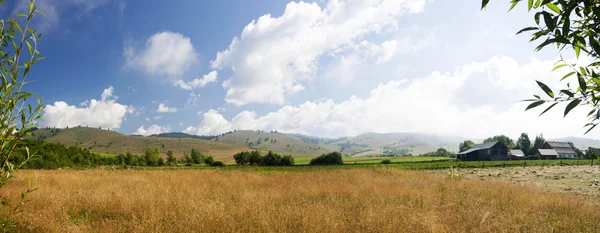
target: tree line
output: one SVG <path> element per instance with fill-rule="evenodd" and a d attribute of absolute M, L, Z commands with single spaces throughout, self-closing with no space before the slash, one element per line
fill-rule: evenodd
<path fill-rule="evenodd" d="M 223 161 L 215 161 L 212 156 L 205 156 L 197 149 L 192 149 L 190 153 L 184 152 L 184 156 L 179 159 L 175 158 L 172 151 L 166 151 L 166 161 L 161 155 L 159 148 L 147 148 L 143 155 L 136 155 L 129 152 L 112 155 L 105 155 L 92 152 L 74 145 L 68 146 L 40 141 L 32 140 L 23 140 L 19 147 L 15 150 L 14 155 L 10 157 L 10 162 L 16 164 L 20 164 L 27 159 L 27 152 L 26 148 L 35 155 L 28 162 L 23 165 L 23 169 L 46 169 L 69 168 L 77 168 L 94 167 L 108 165 L 131 166 L 152 166 L 199 165 L 203 164 L 215 166 L 224 166 Z"/>

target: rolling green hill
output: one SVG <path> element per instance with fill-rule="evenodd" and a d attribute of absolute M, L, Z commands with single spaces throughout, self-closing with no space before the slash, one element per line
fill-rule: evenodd
<path fill-rule="evenodd" d="M 202 153 L 213 156 L 218 160 L 233 160 L 232 155 L 240 151 L 248 149 L 247 147 L 240 146 L 214 141 L 190 138 L 176 138 L 154 137 L 130 136 L 111 131 L 94 128 L 82 127 L 64 129 L 39 129 L 33 132 L 34 136 L 29 139 L 41 140 L 66 145 L 76 145 L 94 152 L 115 154 L 119 153 L 130 152 L 136 154 L 142 154 L 149 147 L 155 147 L 160 149 L 162 154 L 171 149 L 178 158 L 183 155 L 184 150 L 189 151 L 193 148 L 199 149 Z"/>
<path fill-rule="evenodd" d="M 282 133 L 255 131 L 242 130 L 223 135 L 218 138 L 218 141 L 221 142 L 238 146 L 245 146 L 250 148 L 262 150 L 266 151 L 271 150 L 278 153 L 287 154 L 300 157 L 305 156 L 316 156 L 336 150 L 329 145 L 320 145 L 307 142 L 297 137 Z"/>

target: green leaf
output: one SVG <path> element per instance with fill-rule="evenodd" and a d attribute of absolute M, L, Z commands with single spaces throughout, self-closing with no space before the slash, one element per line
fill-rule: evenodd
<path fill-rule="evenodd" d="M 567 64 L 560 64 L 556 66 L 555 66 L 552 71 L 554 71 L 565 66 L 567 66 Z"/>
<path fill-rule="evenodd" d="M 588 133 L 595 128 L 598 124 L 595 124 L 587 130 L 584 134 L 584 135 Z"/>
<path fill-rule="evenodd" d="M 561 14 L 561 9 L 556 5 L 552 3 L 547 3 L 545 6 L 549 8 L 551 10 L 557 13 L 557 14 Z"/>
<path fill-rule="evenodd" d="M 524 28 L 517 32 L 516 35 L 517 35 L 523 32 L 535 30 L 540 29 L 537 27 L 527 27 L 525 28 Z"/>
<path fill-rule="evenodd" d="M 563 93 L 572 98 L 574 97 L 574 93 L 569 90 L 562 90 L 559 92 Z"/>
<path fill-rule="evenodd" d="M 542 13 L 544 17 L 544 22 L 548 28 L 548 30 L 553 31 L 556 25 L 551 14 L 547 12 L 542 12 Z"/>
<path fill-rule="evenodd" d="M 545 84 L 541 82 L 536 80 L 536 81 L 538 85 L 549 97 L 554 98 L 554 94 L 550 88 Z"/>
<path fill-rule="evenodd" d="M 532 9 L 534 1 L 532 0 L 528 0 L 528 11 L 530 11 Z"/>
<path fill-rule="evenodd" d="M 561 78 L 560 82 L 561 81 L 571 76 L 577 72 L 574 71 L 572 72 L 571 72 L 567 74 L 562 78 Z"/>
<path fill-rule="evenodd" d="M 518 4 L 519 0 L 512 0 L 512 1 L 511 4 L 512 2 L 510 9 L 509 7 L 509 11 L 510 11 Z"/>
<path fill-rule="evenodd" d="M 583 93 L 584 92 L 585 92 L 587 88 L 587 84 L 586 81 L 581 74 L 578 74 L 578 79 L 579 87 Z"/>
<path fill-rule="evenodd" d="M 562 31 L 563 35 L 568 35 L 570 28 L 570 20 L 568 16 L 567 17 L 563 17 L 564 20 L 563 25 Z"/>
<path fill-rule="evenodd" d="M 530 109 L 534 108 L 545 103 L 545 101 L 544 100 L 540 100 L 540 101 L 533 102 L 532 104 L 528 105 L 526 109 L 524 110 L 526 111 Z"/>
<path fill-rule="evenodd" d="M 571 101 L 567 106 L 565 109 L 564 113 L 564 117 L 566 117 L 566 116 L 570 111 L 581 103 L 581 100 L 580 99 L 576 99 L 572 101 Z"/>
<path fill-rule="evenodd" d="M 481 10 L 485 9 L 487 5 L 489 2 L 489 0 L 482 0 L 482 3 Z"/>
<path fill-rule="evenodd" d="M 577 44 L 573 46 L 573 47 L 575 51 L 576 57 L 578 58 L 580 54 L 580 48 Z"/>
<path fill-rule="evenodd" d="M 540 114 L 539 116 L 541 116 L 551 109 L 552 108 L 558 104 L 558 103 L 558 102 L 551 105 Z"/>

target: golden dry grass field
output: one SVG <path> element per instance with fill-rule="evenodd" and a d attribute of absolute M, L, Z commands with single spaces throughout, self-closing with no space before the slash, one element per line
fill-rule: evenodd
<path fill-rule="evenodd" d="M 0 194 L 15 201 L 21 189 L 26 187 L 26 180 L 39 177 L 35 186 L 40 189 L 30 195 L 31 200 L 17 217 L 22 232 L 284 232 L 600 232 L 600 205 L 597 198 L 542 190 L 502 181 L 487 180 L 451 179 L 442 174 L 386 168 L 291 171 L 201 170 L 142 171 L 138 170 L 78 170 L 20 171 L 17 178 L 2 190 Z"/>

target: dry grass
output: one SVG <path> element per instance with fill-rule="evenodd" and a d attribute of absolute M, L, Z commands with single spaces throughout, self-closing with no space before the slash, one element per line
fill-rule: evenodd
<path fill-rule="evenodd" d="M 376 169 L 328 170 L 285 172 L 265 172 L 202 170 L 168 171 L 111 171 L 101 170 L 23 171 L 18 174 L 19 178 L 2 190 L 1 196 L 15 197 L 26 184 L 25 179 L 39 176 L 37 183 L 38 190 L 30 196 L 32 200 L 17 217 L 22 225 L 20 231 L 41 232 L 252 232 L 290 231 L 295 232 L 516 232 L 600 232 L 600 206 L 594 198 L 544 191 L 499 181 L 451 180 L 442 175 L 428 174 L 424 172 L 380 168 Z"/>

